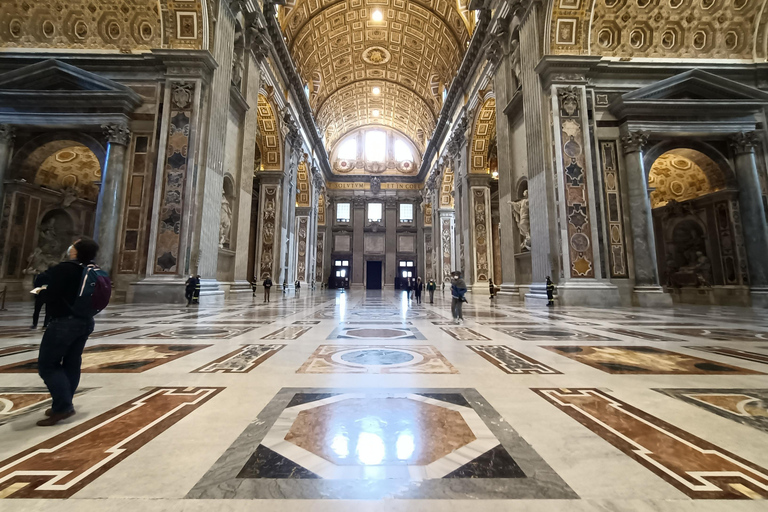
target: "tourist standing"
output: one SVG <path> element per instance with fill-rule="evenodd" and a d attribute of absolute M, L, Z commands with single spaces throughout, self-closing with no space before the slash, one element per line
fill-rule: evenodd
<path fill-rule="evenodd" d="M 434 293 L 436 289 L 436 284 L 433 278 L 428 281 L 427 288 L 428 293 L 429 291 L 430 304 L 433 304 L 434 294 Z"/>
<path fill-rule="evenodd" d="M 195 288 L 193 296 L 193 299 L 192 303 L 195 304 L 199 304 L 199 300 L 201 289 L 201 275 L 197 274 L 199 275 L 195 275 Z"/>
<path fill-rule="evenodd" d="M 452 272 L 451 290 L 452 298 L 452 312 L 455 323 L 463 323 L 464 320 L 462 310 L 463 303 L 466 301 L 465 296 L 467 290 L 465 281 L 461 278 L 461 273 L 459 270 Z"/>
<path fill-rule="evenodd" d="M 550 276 L 546 276 L 546 285 L 547 303 L 547 307 L 554 307 L 554 297 L 555 285 L 551 280 Z"/>
<path fill-rule="evenodd" d="M 42 338 L 38 359 L 38 373 L 45 383 L 52 397 L 52 407 L 46 411 L 46 418 L 37 422 L 37 426 L 52 426 L 76 413 L 72 401 L 79 384 L 83 351 L 89 336 L 95 327 L 93 317 L 84 315 L 76 316 L 74 307 L 84 285 L 84 267 L 92 263 L 99 249 L 98 244 L 92 240 L 83 238 L 73 242 L 68 251 L 70 260 L 61 263 L 48 270 L 50 280 L 48 285 L 47 310 L 51 317 L 51 322 Z"/>
<path fill-rule="evenodd" d="M 491 299 L 495 298 L 496 294 L 496 287 L 492 279 L 489 279 L 489 285 L 490 297 Z"/>
<path fill-rule="evenodd" d="M 197 280 L 194 275 L 190 275 L 189 279 L 185 282 L 185 297 L 187 301 L 187 307 L 192 303 L 197 285 Z"/>
<path fill-rule="evenodd" d="M 252 297 L 256 297 L 257 288 L 258 284 L 255 278 L 254 278 L 251 283 L 252 289 Z"/>
<path fill-rule="evenodd" d="M 47 300 L 48 293 L 47 288 L 50 282 L 50 278 L 47 271 L 34 276 L 33 285 L 37 291 L 35 295 L 35 300 L 32 325 L 30 329 L 36 329 L 38 325 L 40 313 Z M 47 328 L 50 318 L 49 309 L 47 306 L 44 320 L 43 329 Z"/>
<path fill-rule="evenodd" d="M 421 304 L 421 300 L 423 288 L 423 284 L 421 279 L 419 276 L 416 281 L 415 288 L 415 299 L 416 297 L 417 304 Z"/>
<path fill-rule="evenodd" d="M 263 282 L 264 292 L 264 302 L 268 303 L 269 301 L 270 303 L 270 292 L 271 288 L 273 285 L 273 283 L 269 274 L 267 274 Z"/>
<path fill-rule="evenodd" d="M 295 283 L 295 296 L 298 298 L 300 294 L 301 285 L 299 280 L 296 280 Z"/>

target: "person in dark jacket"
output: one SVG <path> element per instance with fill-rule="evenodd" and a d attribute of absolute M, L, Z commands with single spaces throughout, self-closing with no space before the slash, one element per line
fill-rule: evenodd
<path fill-rule="evenodd" d="M 266 277 L 263 282 L 264 292 L 264 302 L 270 302 L 270 292 L 271 288 L 273 285 L 273 283 L 269 274 L 267 274 Z"/>
<path fill-rule="evenodd" d="M 195 288 L 194 290 L 192 303 L 195 304 L 199 304 L 199 300 L 201 289 L 201 275 L 197 274 L 199 275 L 195 275 Z"/>
<path fill-rule="evenodd" d="M 61 263 L 48 270 L 49 279 L 47 301 L 47 311 L 51 317 L 50 323 L 42 338 L 38 359 L 38 373 L 45 383 L 52 397 L 52 407 L 46 411 L 46 418 L 37 422 L 38 426 L 51 426 L 75 414 L 75 410 L 72 401 L 79 384 L 83 351 L 89 336 L 95 327 L 93 317 L 79 317 L 74 315 L 73 307 L 79 294 L 83 278 L 84 266 L 93 262 L 99 249 L 98 243 L 90 239 L 82 238 L 74 242 L 68 250 L 70 260 Z"/>
<path fill-rule="evenodd" d="M 550 276 L 546 276 L 546 292 L 548 301 L 547 303 L 547 307 L 554 307 L 554 297 L 555 285 L 551 280 Z"/>
<path fill-rule="evenodd" d="M 41 311 L 46 302 L 47 298 L 47 286 L 50 281 L 47 271 L 34 276 L 33 285 L 36 288 L 46 287 L 46 288 L 40 290 L 35 296 L 35 300 L 32 325 L 30 329 L 35 329 L 37 328 Z M 47 328 L 50 319 L 50 315 L 47 306 L 44 318 L 43 329 Z M 48 269 L 53 268 L 53 265 Z"/>
<path fill-rule="evenodd" d="M 461 278 L 461 272 L 457 270 L 451 273 L 452 279 L 451 284 L 452 306 L 451 304 L 452 314 L 456 324 L 463 323 L 463 313 L 462 311 L 463 303 L 466 302 L 465 296 L 467 289 L 465 281 Z"/>
<path fill-rule="evenodd" d="M 414 292 L 417 303 L 418 304 L 422 303 L 421 302 L 422 292 L 424 287 L 420 277 L 418 277 L 414 286 Z"/>
<path fill-rule="evenodd" d="M 299 298 L 301 286 L 299 280 L 296 280 L 295 283 L 295 296 Z"/>
<path fill-rule="evenodd" d="M 436 289 L 436 283 L 433 278 L 428 281 L 427 288 L 428 293 L 429 291 L 430 304 L 434 303 L 433 302 L 434 297 L 434 293 Z"/>
<path fill-rule="evenodd" d="M 185 297 L 187 300 L 187 307 L 192 303 L 194 295 L 197 285 L 197 280 L 194 275 L 190 275 L 189 279 L 185 282 Z"/>

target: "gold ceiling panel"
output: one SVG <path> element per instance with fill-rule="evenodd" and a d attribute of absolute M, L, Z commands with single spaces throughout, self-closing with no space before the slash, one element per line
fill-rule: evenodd
<path fill-rule="evenodd" d="M 326 144 L 329 149 L 334 147 L 341 137 L 358 127 L 370 125 L 391 127 L 411 138 L 420 153 L 424 153 L 424 141 L 416 136 L 418 129 L 424 133 L 432 133 L 436 123 L 436 117 L 422 98 L 410 90 L 395 83 L 365 80 L 343 87 L 327 100 L 317 114 L 318 123 L 326 138 Z M 375 96 L 372 92 L 373 87 L 379 87 L 382 92 Z M 379 115 L 374 117 L 374 111 L 378 111 Z"/>
<path fill-rule="evenodd" d="M 311 206 L 311 195 L 309 175 L 309 170 L 305 154 L 305 158 L 299 163 L 297 171 L 297 185 L 296 206 L 301 207 L 307 207 Z"/>
<path fill-rule="evenodd" d="M 488 158 L 488 151 L 492 141 L 496 138 L 496 114 L 495 110 L 496 104 L 495 98 L 490 98 L 484 102 L 477 116 L 473 132 L 473 138 L 471 144 L 471 173 L 490 173 Z"/>
<path fill-rule="evenodd" d="M 408 136 L 423 152 L 423 142 L 417 135 L 417 129 L 431 133 L 442 104 L 434 84 L 448 85 L 459 67 L 470 37 L 469 13 L 455 1 L 441 0 L 298 0 L 295 6 L 282 17 L 282 25 L 291 54 L 303 79 L 311 87 L 310 104 L 315 111 L 329 147 L 349 130 L 369 124 L 380 124 L 398 129 Z M 378 9 L 384 18 L 375 22 L 372 14 Z M 372 109 L 380 110 L 379 119 L 372 119 Z M 381 87 L 381 94 L 373 95 L 373 85 Z M 351 90 L 357 98 L 350 99 Z"/>
<path fill-rule="evenodd" d="M 282 170 L 281 153 L 281 139 L 278 122 L 275 115 L 274 107 L 270 102 L 263 94 L 259 94 L 257 107 L 258 109 L 258 116 L 257 116 L 260 135 L 257 139 L 261 156 L 261 170 Z"/>

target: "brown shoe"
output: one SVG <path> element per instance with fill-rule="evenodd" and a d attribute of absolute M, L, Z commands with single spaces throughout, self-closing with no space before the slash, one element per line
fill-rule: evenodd
<path fill-rule="evenodd" d="M 44 412 L 45 416 L 50 417 L 52 413 L 52 408 L 49 408 Z M 74 408 L 73 407 L 72 412 L 76 412 Z"/>
<path fill-rule="evenodd" d="M 52 426 L 63 420 L 68 418 L 74 415 L 76 411 L 72 410 L 67 412 L 61 413 L 53 413 L 48 417 L 37 422 L 36 424 L 39 426 Z"/>

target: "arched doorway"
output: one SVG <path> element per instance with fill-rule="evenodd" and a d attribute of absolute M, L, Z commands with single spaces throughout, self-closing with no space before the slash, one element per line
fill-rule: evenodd
<path fill-rule="evenodd" d="M 702 151 L 688 147 L 677 147 L 663 152 L 653 162 L 648 173 L 648 180 L 660 277 L 662 282 L 678 301 L 698 303 L 726 303 L 732 304 L 741 294 L 747 304 L 749 299 L 746 261 L 738 212 L 738 194 L 732 172 L 725 164 L 720 164 Z"/>
<path fill-rule="evenodd" d="M 3 245 L 2 278 L 12 283 L 15 279 L 19 286 L 25 277 L 43 271 L 64 258 L 67 247 L 78 235 L 92 236 L 102 173 L 102 161 L 91 148 L 77 137 L 63 136 L 53 140 L 49 137 L 42 138 L 21 149 L 11 165 L 9 175 L 11 182 L 5 189 L 2 241 Z"/>

